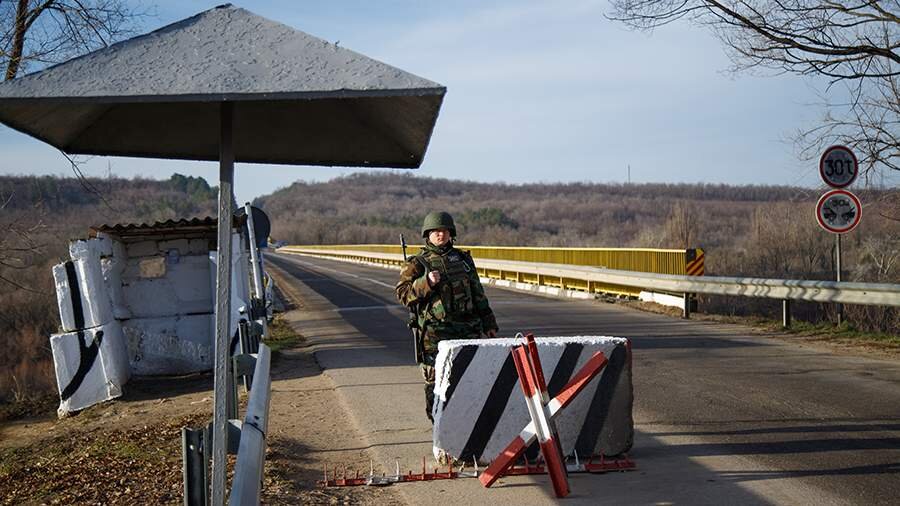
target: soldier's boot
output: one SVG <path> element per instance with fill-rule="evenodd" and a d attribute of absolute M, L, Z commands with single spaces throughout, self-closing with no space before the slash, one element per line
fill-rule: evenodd
<path fill-rule="evenodd" d="M 429 420 L 433 425 L 434 422 L 432 412 L 433 412 L 434 398 L 434 383 L 426 383 L 425 386 L 426 415 Z"/>
<path fill-rule="evenodd" d="M 425 383 L 424 387 L 425 391 L 426 411 L 426 415 L 431 423 L 433 424 L 433 417 L 432 413 L 434 401 L 435 370 L 433 364 L 433 355 L 426 355 L 426 362 L 419 365 L 421 369 Z"/>

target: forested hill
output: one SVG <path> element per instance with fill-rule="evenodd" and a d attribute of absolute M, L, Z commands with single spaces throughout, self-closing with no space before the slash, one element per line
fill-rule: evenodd
<path fill-rule="evenodd" d="M 99 207 L 98 211 L 105 211 L 119 215 L 139 217 L 145 216 L 171 218 L 199 212 L 206 213 L 214 211 L 218 188 L 209 186 L 203 178 L 175 174 L 163 181 L 144 179 L 96 178 L 77 179 L 69 177 L 47 176 L 0 176 L 0 196 L 7 210 L 18 210 L 40 208 L 50 212 L 83 211 Z"/>
<path fill-rule="evenodd" d="M 320 183 L 299 182 L 256 201 L 273 219 L 273 237 L 296 244 L 337 243 L 394 243 L 401 232 L 414 239 L 423 216 L 430 210 L 442 209 L 451 212 L 457 220 L 461 242 L 468 244 L 557 246 L 658 247 L 715 246 L 748 232 L 754 213 L 786 203 L 805 202 L 807 207 L 813 205 L 820 192 L 805 188 L 791 187 L 684 184 L 653 184 L 541 183 L 520 185 L 494 184 L 418 177 L 405 173 L 360 173 Z M 804 214 L 812 220 L 812 207 Z"/>

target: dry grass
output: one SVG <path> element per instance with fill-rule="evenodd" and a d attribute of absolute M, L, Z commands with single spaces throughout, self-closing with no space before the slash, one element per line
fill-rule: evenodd
<path fill-rule="evenodd" d="M 0 504 L 26 504 L 176 504 L 182 501 L 181 451 L 181 427 L 201 425 L 209 415 L 195 415 L 168 422 L 149 421 L 145 426 L 124 430 L 96 429 L 81 433 L 67 433 L 20 448 L 0 450 Z"/>

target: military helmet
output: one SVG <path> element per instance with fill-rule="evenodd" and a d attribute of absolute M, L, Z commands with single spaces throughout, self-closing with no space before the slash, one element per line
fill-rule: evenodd
<path fill-rule="evenodd" d="M 428 214 L 423 221 L 422 230 L 422 237 L 427 239 L 429 231 L 441 228 L 446 228 L 449 230 L 451 237 L 456 237 L 456 228 L 452 216 L 448 213 L 443 211 L 439 212 L 435 211 Z"/>

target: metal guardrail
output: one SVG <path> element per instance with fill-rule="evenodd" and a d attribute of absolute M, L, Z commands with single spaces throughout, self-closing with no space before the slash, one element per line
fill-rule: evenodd
<path fill-rule="evenodd" d="M 255 359 L 253 376 L 254 380 L 250 390 L 246 413 L 241 428 L 240 440 L 231 492 L 228 505 L 234 506 L 259 504 L 259 500 L 263 476 L 271 385 L 270 369 L 271 365 L 271 351 L 265 344 L 261 344 Z"/>
<path fill-rule="evenodd" d="M 617 248 L 523 247 L 475 246 L 459 245 L 458 248 L 469 251 L 476 260 L 488 259 L 602 267 L 610 269 L 671 274 L 687 274 L 686 267 L 691 260 L 703 255 L 703 250 L 699 248 L 683 249 Z M 401 247 L 397 245 L 370 244 L 372 245 L 319 245 L 301 246 L 311 250 L 364 251 L 378 253 L 402 254 Z"/>
<path fill-rule="evenodd" d="M 619 270 L 682 275 L 702 275 L 704 270 L 704 252 L 701 248 L 681 249 L 618 248 L 507 247 L 485 246 L 457 246 L 471 252 L 483 277 L 539 284 L 539 280 L 525 271 L 516 276 L 511 272 L 482 267 L 486 260 L 494 260 L 588 266 Z M 401 255 L 400 245 L 373 245 L 336 245 L 288 246 L 319 251 L 363 252 Z M 641 290 L 633 287 L 593 281 L 590 286 L 583 285 L 579 279 L 563 280 L 560 287 L 564 288 L 567 283 L 577 290 L 608 293 L 629 296 L 638 296 Z"/>
<path fill-rule="evenodd" d="M 594 283 L 632 287 L 651 291 L 756 297 L 778 299 L 785 301 L 797 300 L 830 303 L 869 305 L 900 306 L 900 284 L 855 283 L 845 282 L 731 277 L 690 276 L 627 271 L 585 266 L 530 262 L 491 260 L 484 259 L 477 262 L 479 273 L 500 272 L 500 279 L 508 279 L 523 283 L 556 286 L 567 289 L 581 289 L 589 292 L 600 291 Z M 279 249 L 280 252 L 295 253 L 383 264 L 402 265 L 402 257 L 398 254 L 288 246 Z"/>
<path fill-rule="evenodd" d="M 227 454 L 237 455 L 237 459 L 229 502 L 230 505 L 258 504 L 264 467 L 265 451 L 265 436 L 268 424 L 268 411 L 271 389 L 271 351 L 266 345 L 259 342 L 263 327 L 257 322 L 241 320 L 239 331 L 241 353 L 232 356 L 227 373 L 226 410 L 227 414 L 226 439 Z M 184 506 L 205 506 L 210 504 L 211 481 L 209 472 L 211 455 L 211 425 L 195 429 L 186 427 L 182 428 L 182 447 L 184 498 Z M 238 402 L 238 385 L 241 378 L 248 394 L 247 410 L 243 421 L 239 419 Z"/>
<path fill-rule="evenodd" d="M 252 268 L 251 298 L 249 306 L 242 311 L 248 319 L 242 319 L 238 325 L 237 333 L 241 353 L 232 356 L 228 345 L 223 349 L 227 359 L 220 362 L 224 380 L 213 382 L 217 409 L 210 425 L 198 429 L 182 428 L 182 447 L 184 502 L 185 506 L 206 506 L 212 503 L 218 506 L 225 503 L 226 483 L 224 454 L 238 454 L 228 505 L 259 505 L 264 467 L 269 404 L 271 388 L 271 351 L 259 340 L 268 338 L 266 299 L 263 278 L 262 254 L 258 251 L 251 206 L 248 202 L 244 207 L 247 217 L 247 232 Z M 243 421 L 239 419 L 237 384 L 240 377 L 248 394 L 247 412 Z M 221 419 L 218 412 L 219 399 L 223 400 Z M 226 269 L 226 280 L 231 278 L 230 269 Z M 226 320 L 231 317 L 228 310 Z M 216 458 L 221 462 L 217 467 Z"/>

